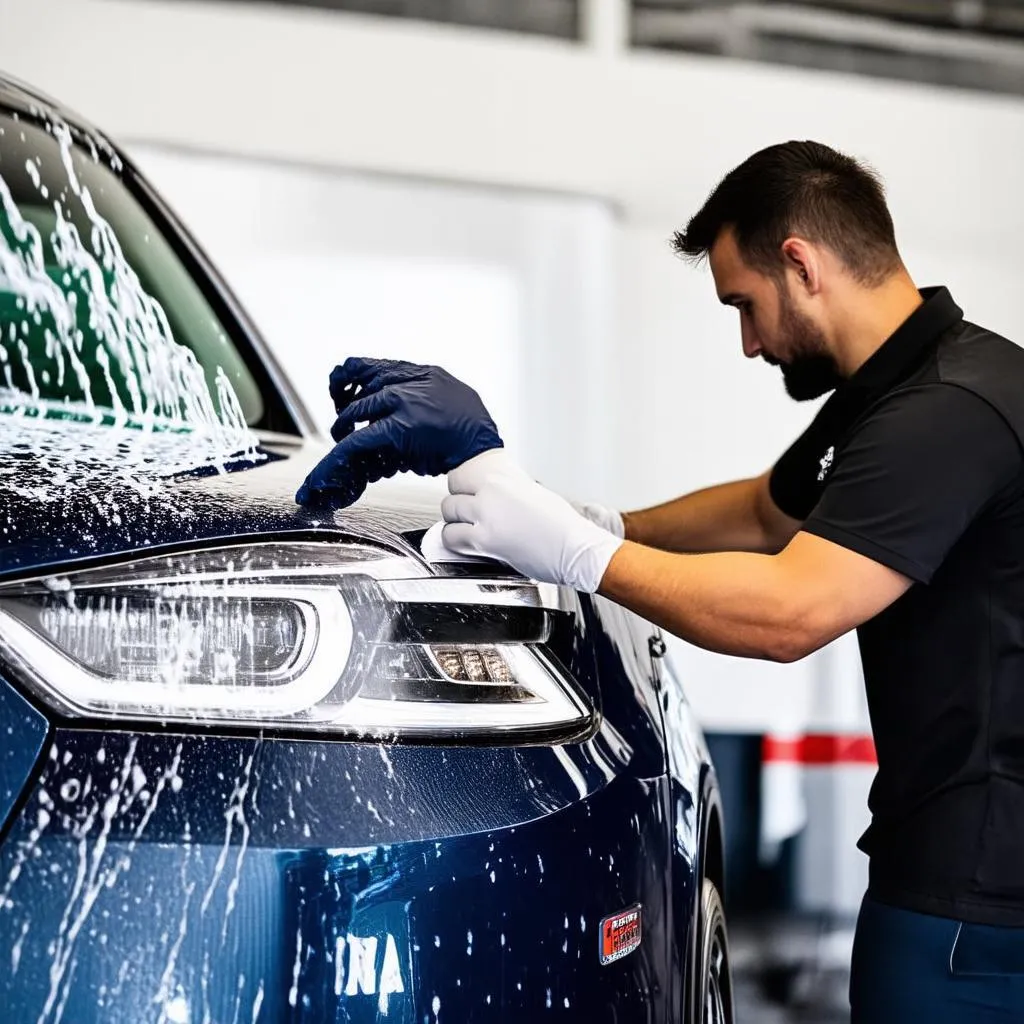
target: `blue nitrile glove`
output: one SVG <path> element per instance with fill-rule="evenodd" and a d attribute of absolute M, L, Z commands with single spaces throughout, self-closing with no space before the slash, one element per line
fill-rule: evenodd
<path fill-rule="evenodd" d="M 330 432 L 337 445 L 309 474 L 296 495 L 297 503 L 345 507 L 358 499 L 369 483 L 405 470 L 427 477 L 444 474 L 484 451 L 504 447 L 497 428 L 476 392 L 441 368 L 401 361 L 352 357 L 330 374 L 330 392 L 339 416 Z M 369 425 L 356 431 L 355 424 L 366 421 Z"/>

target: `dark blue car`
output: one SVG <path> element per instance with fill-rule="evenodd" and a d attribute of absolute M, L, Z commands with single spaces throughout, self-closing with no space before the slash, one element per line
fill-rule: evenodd
<path fill-rule="evenodd" d="M 494 563 L 427 563 L 419 542 L 439 511 L 384 483 L 346 512 L 318 513 L 295 505 L 294 489 L 325 448 L 286 380 L 221 280 L 160 199 L 110 141 L 75 115 L 19 84 L 0 78 L 0 1020 L 3 1024 L 367 1022 L 730 1022 L 733 1017 L 723 892 L 722 816 L 714 773 L 702 736 L 653 627 L 610 603 L 529 581 Z"/>

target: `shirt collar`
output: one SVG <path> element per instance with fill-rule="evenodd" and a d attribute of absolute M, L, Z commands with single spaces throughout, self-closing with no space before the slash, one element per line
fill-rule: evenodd
<path fill-rule="evenodd" d="M 891 387 L 904 377 L 937 342 L 944 333 L 963 319 L 963 311 L 958 307 L 947 288 L 940 286 L 919 289 L 923 302 L 848 380 L 847 384 L 858 390 L 865 388 L 873 390 Z"/>

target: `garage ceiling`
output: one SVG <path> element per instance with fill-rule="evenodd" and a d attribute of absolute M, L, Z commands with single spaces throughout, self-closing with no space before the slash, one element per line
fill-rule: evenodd
<path fill-rule="evenodd" d="M 892 22 L 1024 38 L 1024 0 L 791 0 L 787 3 L 762 0 L 757 6 L 778 8 L 789 7 L 844 14 Z M 633 0 L 632 7 L 641 20 L 653 12 L 685 12 L 705 10 L 726 10 L 743 5 L 725 0 Z"/>
<path fill-rule="evenodd" d="M 629 5 L 630 44 L 635 48 L 680 51 L 1019 95 L 1024 95 L 1024 0 L 621 0 Z M 567 39 L 580 39 L 586 0 L 232 0 L 238 4 L 266 3 L 470 26 Z"/>
<path fill-rule="evenodd" d="M 496 29 L 563 38 L 578 38 L 580 25 L 579 0 L 234 0 L 240 3 L 273 3 L 285 6 L 311 7 L 349 12 Z"/>
<path fill-rule="evenodd" d="M 631 25 L 633 46 L 693 52 L 1024 95 L 1024 0 L 744 0 L 633 0 Z"/>

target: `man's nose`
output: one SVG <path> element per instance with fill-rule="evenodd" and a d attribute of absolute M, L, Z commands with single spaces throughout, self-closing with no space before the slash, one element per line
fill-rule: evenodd
<path fill-rule="evenodd" d="M 754 331 L 744 325 L 741 329 L 742 346 L 744 354 L 748 358 L 754 358 L 761 354 L 762 347 Z"/>

